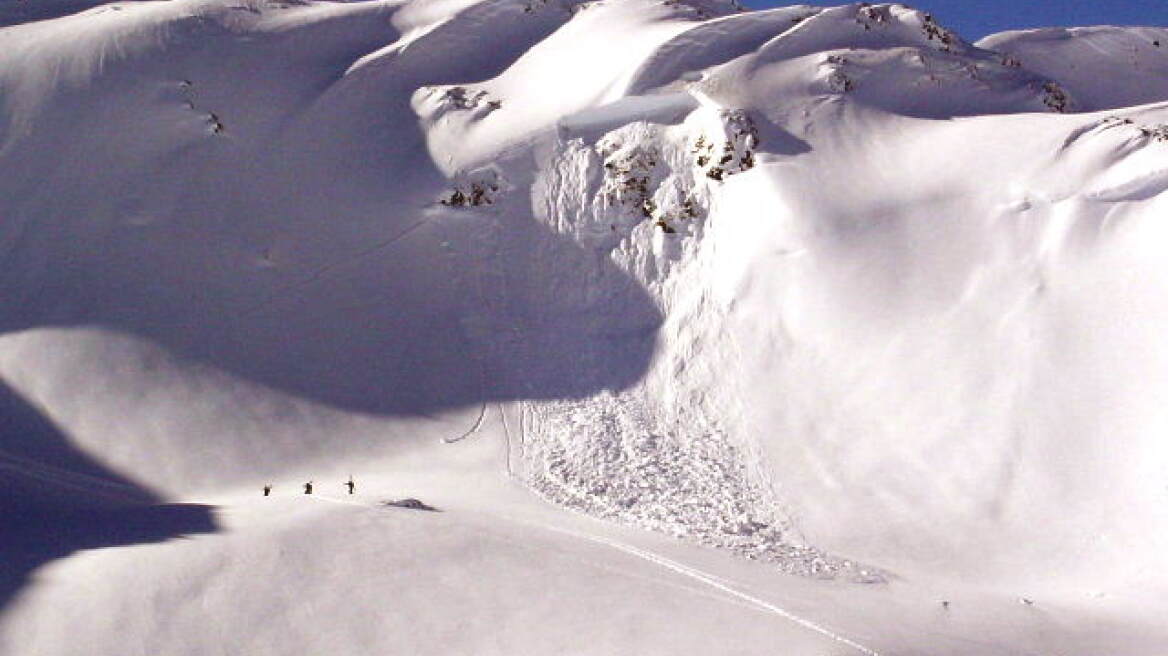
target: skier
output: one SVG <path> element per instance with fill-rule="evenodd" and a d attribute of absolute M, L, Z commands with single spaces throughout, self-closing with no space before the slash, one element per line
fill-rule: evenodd
<path fill-rule="evenodd" d="M 348 493 L 353 496 L 355 489 L 355 483 L 350 475 L 349 480 L 344 484 L 348 489 Z"/>
<path fill-rule="evenodd" d="M 312 495 L 313 486 L 311 481 L 304 484 L 304 494 L 308 495 Z"/>
<path fill-rule="evenodd" d="M 269 497 L 272 489 L 272 485 L 270 484 L 265 484 L 263 488 L 263 496 L 267 497 L 268 495 Z"/>

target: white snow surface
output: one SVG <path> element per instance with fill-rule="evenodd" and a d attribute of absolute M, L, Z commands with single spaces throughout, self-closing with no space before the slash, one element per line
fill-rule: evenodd
<path fill-rule="evenodd" d="M 1168 94 L 1168 27 L 1128 27 L 1096 26 L 1079 28 L 1052 28 L 1037 30 L 1013 31 L 992 35 L 978 42 L 979 46 L 1007 54 L 1028 69 L 1060 81 L 1071 93 L 1082 111 L 1100 111 L 1162 101 Z"/>
<path fill-rule="evenodd" d="M 716 0 L 177 0 L 109 3 L 0 1 L 0 654 L 1076 654 L 1162 655 L 1168 609 L 1168 347 L 1160 334 L 1168 315 L 1168 43 L 1164 28 L 1112 27 L 1009 32 L 969 44 L 929 15 L 902 5 L 795 6 L 751 13 Z M 416 497 L 436 512 L 383 505 Z"/>

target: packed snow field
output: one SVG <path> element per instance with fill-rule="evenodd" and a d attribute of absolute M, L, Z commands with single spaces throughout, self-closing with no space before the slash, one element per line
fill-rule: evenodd
<path fill-rule="evenodd" d="M 969 44 L 935 17 L 902 5 L 795 6 L 747 13 L 725 0 L 0 1 L 0 654 L 956 654 L 1162 655 L 1168 642 L 1168 441 L 1168 265 L 1168 28 L 1111 26 L 1006 32 Z"/>

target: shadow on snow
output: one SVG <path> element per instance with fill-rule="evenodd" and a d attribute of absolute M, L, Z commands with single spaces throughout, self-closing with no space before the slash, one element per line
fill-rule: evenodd
<path fill-rule="evenodd" d="M 198 505 L 159 505 L 153 496 L 74 450 L 64 435 L 27 402 L 0 381 L 0 541 L 0 611 L 26 583 L 31 572 L 45 563 L 81 550 L 153 542 L 217 530 L 211 507 Z"/>
<path fill-rule="evenodd" d="M 145 338 L 186 359 L 328 406 L 381 415 L 419 415 L 491 400 L 576 397 L 633 384 L 646 370 L 662 317 L 643 288 L 606 260 L 536 223 L 520 185 L 506 212 L 450 209 L 436 203 L 452 184 L 431 160 L 409 98 L 421 86 L 491 78 L 568 18 L 543 12 L 530 20 L 505 22 L 465 40 L 456 26 L 433 31 L 430 49 L 418 44 L 348 73 L 355 59 L 397 39 L 384 14 L 361 15 L 259 37 L 216 27 L 203 17 L 174 32 L 165 58 L 150 50 L 103 66 L 95 79 L 54 89 L 29 132 L 17 138 L 0 111 L 0 198 L 6 199 L 0 233 L 0 334 L 46 327 L 94 326 Z M 8 603 L 36 567 L 79 550 L 149 542 L 217 530 L 210 507 L 160 504 L 154 495 L 86 457 L 35 408 L 6 386 L 0 388 L 1 604 Z M 125 140 L 151 147 L 131 152 Z"/>

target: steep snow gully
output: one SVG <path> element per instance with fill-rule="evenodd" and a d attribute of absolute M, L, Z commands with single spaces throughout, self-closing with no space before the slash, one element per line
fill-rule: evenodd
<path fill-rule="evenodd" d="M 482 516 L 497 519 L 483 558 L 520 568 L 505 551 L 530 524 L 541 527 L 540 545 L 587 560 L 604 544 L 789 620 L 850 653 L 1163 653 L 1168 534 L 1168 353 L 1159 328 L 1168 317 L 1168 70 L 1168 30 L 1149 26 L 1007 32 L 970 44 L 928 14 L 897 3 L 744 11 L 731 0 L 185 0 L 118 2 L 0 0 L 0 623 L 0 653 L 79 653 L 45 628 L 80 571 L 117 617 L 133 617 L 153 591 L 190 612 L 173 579 L 123 599 L 112 592 L 127 573 L 118 551 L 133 544 L 158 571 L 180 562 L 202 571 L 269 538 L 287 544 L 332 528 L 373 536 L 366 515 L 295 509 L 286 521 L 261 518 L 249 497 L 264 483 L 367 472 L 363 488 L 387 494 L 403 480 L 442 497 L 443 517 L 394 521 L 438 523 L 459 535 Z M 292 609 L 287 590 L 211 573 L 210 591 L 238 590 Z M 608 647 L 651 654 L 665 649 L 656 628 L 637 638 L 613 629 Z M 135 634 L 146 654 L 190 638 L 143 622 Z M 484 635 L 442 636 L 412 647 L 482 653 Z M 409 653 L 382 634 L 351 636 L 353 653 Z M 522 633 L 486 651 L 538 653 L 546 635 Z M 742 652 L 767 654 L 765 633 L 738 632 Z M 105 624 L 81 632 L 101 652 L 118 634 Z M 446 554 L 459 538 L 437 538 L 420 529 L 412 535 Z M 364 577 L 376 561 L 349 554 L 345 571 Z M 1021 596 L 1028 616 L 1003 613 L 994 604 Z M 427 576 L 460 578 L 464 566 L 444 561 Z M 964 593 L 974 611 L 950 614 L 950 597 Z M 528 619 L 518 600 L 491 613 Z M 513 522 L 502 508 L 525 508 L 538 519 Z M 280 653 L 275 630 L 254 653 Z"/>

